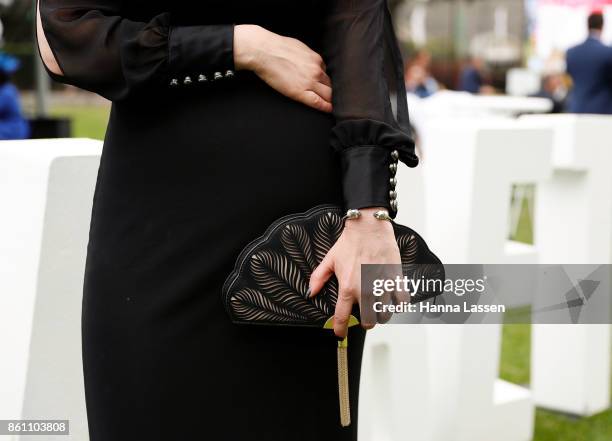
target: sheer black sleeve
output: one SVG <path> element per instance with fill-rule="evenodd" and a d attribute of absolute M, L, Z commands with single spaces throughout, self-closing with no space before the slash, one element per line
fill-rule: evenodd
<path fill-rule="evenodd" d="M 331 143 L 341 156 L 345 204 L 346 208 L 359 208 L 381 206 L 388 208 L 392 216 L 396 215 L 397 207 L 395 174 L 399 160 L 414 168 L 418 163 L 409 126 L 406 91 L 403 80 L 403 65 L 386 0 L 334 0 L 327 20 L 323 54 L 333 86 L 333 104 L 336 123 L 332 133 Z M 395 114 L 391 103 L 391 95 L 397 95 L 397 104 Z"/>
<path fill-rule="evenodd" d="M 233 24 L 171 27 L 169 13 L 162 13 L 145 22 L 124 17 L 125 1 L 113 0 L 39 0 L 40 15 L 45 36 L 64 75 L 49 74 L 56 80 L 95 92 L 111 100 L 120 100 L 143 88 L 153 86 L 180 86 L 207 81 L 233 75 Z"/>

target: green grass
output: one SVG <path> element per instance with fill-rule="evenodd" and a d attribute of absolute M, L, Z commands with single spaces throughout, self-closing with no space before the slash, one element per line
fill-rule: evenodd
<path fill-rule="evenodd" d="M 529 384 L 529 379 L 531 326 L 527 324 L 505 324 L 503 327 L 500 372 L 500 377 L 505 380 L 521 385 L 525 385 Z"/>
<path fill-rule="evenodd" d="M 521 203 L 521 210 L 520 215 L 518 221 L 517 231 L 515 236 L 509 239 L 529 244 L 533 244 L 533 232 L 532 221 L 529 214 L 528 205 L 527 199 L 523 199 L 520 203 Z M 512 203 L 514 203 L 515 195 L 513 191 L 512 198 Z M 533 185 L 527 184 L 528 188 L 530 186 L 533 192 Z"/>
<path fill-rule="evenodd" d="M 51 109 L 51 115 L 57 117 L 67 117 L 71 119 L 72 123 L 72 137 L 83 137 L 103 140 L 109 118 L 110 107 L 102 106 L 83 106 L 69 106 L 55 107 Z"/>
<path fill-rule="evenodd" d="M 519 219 L 517 233 L 513 239 L 517 241 L 526 243 L 531 244 L 533 243 L 533 234 L 532 223 L 528 213 L 527 207 L 527 203 L 526 199 L 523 199 L 521 212 Z"/>
<path fill-rule="evenodd" d="M 538 409 L 536 412 L 536 424 L 534 441 L 610 441 L 612 438 L 612 411 L 607 411 L 589 418 L 576 418 Z"/>
<path fill-rule="evenodd" d="M 612 441 L 612 409 L 588 418 L 580 418 L 541 409 L 536 409 L 535 435 L 533 441 Z M 501 378 L 514 383 L 525 385 L 529 384 L 530 374 L 530 350 L 531 328 L 530 324 L 504 324 L 503 329 L 503 335 L 500 372 Z M 525 311 L 518 311 L 517 314 L 522 315 Z"/>
<path fill-rule="evenodd" d="M 612 411 L 607 411 L 589 418 L 578 418 L 549 411 L 538 409 L 536 413 L 535 436 L 533 441 L 612 441 Z M 530 353 L 531 325 L 521 323 L 530 322 L 525 317 L 529 312 L 523 308 L 508 312 L 503 330 L 503 340 L 502 345 L 500 373 L 501 378 L 517 384 L 528 385 L 530 380 Z M 108 120 L 109 108 L 101 106 L 65 106 L 52 109 L 52 115 L 72 118 L 72 129 L 74 137 L 85 137 L 103 140 Z M 523 200 L 523 209 L 520 217 L 518 230 L 515 239 L 527 243 L 532 243 L 533 233 L 529 217 Z"/>

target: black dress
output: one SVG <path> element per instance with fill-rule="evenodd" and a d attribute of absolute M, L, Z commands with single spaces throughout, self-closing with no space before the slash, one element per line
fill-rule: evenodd
<path fill-rule="evenodd" d="M 318 441 L 356 440 L 357 402 L 363 331 L 351 328 L 349 353 L 353 425 L 341 429 L 338 418 L 335 339 L 329 331 L 238 326 L 229 322 L 220 299 L 221 287 L 242 247 L 279 217 L 325 203 L 341 203 L 347 208 L 386 206 L 395 214 L 389 155 L 396 148 L 402 161 L 413 167 L 417 162 L 408 129 L 394 118 L 389 96 L 397 87 L 402 98 L 401 62 L 384 0 L 210 0 L 206 1 L 116 0 L 40 0 L 43 29 L 64 76 L 51 75 L 58 80 L 98 93 L 113 101 L 94 197 L 83 298 L 83 364 L 91 441 L 215 440 Z M 282 96 L 249 71 L 233 71 L 233 25 L 242 23 L 258 24 L 279 34 L 296 37 L 324 56 L 333 83 L 334 115 L 324 114 Z M 398 112 L 405 112 L 405 101 L 400 99 Z"/>

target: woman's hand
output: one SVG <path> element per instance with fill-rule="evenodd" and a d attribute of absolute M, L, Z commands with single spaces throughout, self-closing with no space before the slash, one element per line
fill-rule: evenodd
<path fill-rule="evenodd" d="M 332 95 L 331 80 L 325 72 L 326 68 L 321 56 L 297 39 L 281 36 L 256 25 L 236 25 L 234 29 L 234 62 L 236 69 L 250 70 L 254 72 L 271 87 L 286 96 L 323 112 L 332 112 Z"/>
<path fill-rule="evenodd" d="M 361 217 L 353 220 L 347 220 L 341 236 L 320 264 L 311 275 L 310 284 L 311 296 L 316 295 L 334 272 L 339 282 L 339 290 L 334 319 L 334 332 L 339 337 L 345 337 L 347 333 L 348 322 L 353 305 L 358 302 L 361 306 L 361 264 L 395 264 L 384 268 L 385 278 L 395 279 L 395 272 L 401 273 L 401 260 L 392 225 L 389 221 L 379 220 L 373 217 L 373 213 L 381 208 L 366 208 L 361 210 Z M 367 329 L 372 328 L 376 322 L 376 315 L 372 308 L 361 308 L 361 325 Z M 389 303 L 394 293 L 389 293 L 386 297 L 380 300 L 384 303 Z M 389 314 L 377 318 L 382 321 L 388 320 Z"/>

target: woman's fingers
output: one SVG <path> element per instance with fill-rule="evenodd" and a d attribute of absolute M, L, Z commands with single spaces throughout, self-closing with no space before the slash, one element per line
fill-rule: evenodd
<path fill-rule="evenodd" d="M 332 112 L 332 103 L 324 99 L 318 94 L 311 90 L 307 90 L 301 93 L 301 97 L 299 101 L 317 110 L 328 113 Z"/>
<path fill-rule="evenodd" d="M 326 256 L 312 273 L 310 278 L 309 285 L 308 296 L 311 297 L 317 295 L 334 272 L 333 269 L 333 259 L 329 251 Z"/>
<path fill-rule="evenodd" d="M 385 323 L 389 321 L 392 317 L 392 313 L 390 313 L 387 309 L 380 312 L 376 312 L 376 321 L 379 323 Z M 394 293 L 385 292 L 380 299 L 381 305 L 393 305 L 393 297 Z"/>
<path fill-rule="evenodd" d="M 322 101 L 315 97 L 311 96 L 309 97 L 315 101 L 315 108 L 327 112 L 332 112 L 332 85 L 331 80 L 324 70 L 321 66 L 316 66 L 312 71 L 310 81 L 311 85 L 308 89 L 315 93 Z"/>
<path fill-rule="evenodd" d="M 348 330 L 349 319 L 352 311 L 354 298 L 352 294 L 340 286 L 340 292 L 338 296 L 334 317 L 334 332 L 336 336 L 342 338 L 346 337 Z"/>
<path fill-rule="evenodd" d="M 324 85 L 329 87 L 330 88 L 332 87 L 332 83 L 330 78 L 327 74 L 325 70 L 326 69 L 321 69 L 315 77 L 317 81 Z"/>
<path fill-rule="evenodd" d="M 329 103 L 332 103 L 332 88 L 322 83 L 316 82 L 312 87 L 312 91 L 316 93 L 318 95 L 325 101 Z"/>
<path fill-rule="evenodd" d="M 394 289 L 393 291 L 384 290 L 382 296 L 380 296 L 378 300 L 383 305 L 387 306 L 387 308 L 383 308 L 383 312 L 377 312 L 377 323 L 386 323 L 393 317 L 393 313 L 389 312 L 388 306 L 399 304 L 397 302 L 399 292 Z M 401 279 L 403 276 L 401 264 L 386 264 L 381 267 L 381 273 L 380 278 L 383 280 L 394 280 Z"/>
<path fill-rule="evenodd" d="M 347 335 L 350 318 L 354 305 L 359 304 L 361 312 L 361 326 L 366 329 L 370 329 L 374 327 L 376 323 L 376 315 L 373 309 L 364 309 L 362 303 L 363 299 L 361 293 L 360 270 L 358 266 L 343 277 L 337 274 L 339 281 L 339 291 L 334 318 L 334 332 L 339 337 L 344 337 Z"/>

